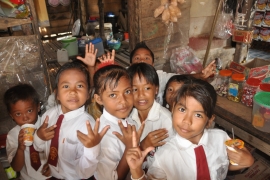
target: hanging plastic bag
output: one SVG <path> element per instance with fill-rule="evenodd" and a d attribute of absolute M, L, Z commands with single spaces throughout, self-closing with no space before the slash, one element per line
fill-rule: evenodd
<path fill-rule="evenodd" d="M 171 71 L 178 74 L 186 74 L 197 73 L 201 72 L 203 68 L 200 59 L 194 56 L 194 55 L 191 48 L 187 47 L 180 47 L 182 48 L 177 48 L 172 51 L 172 56 L 171 54 L 170 61 Z"/>

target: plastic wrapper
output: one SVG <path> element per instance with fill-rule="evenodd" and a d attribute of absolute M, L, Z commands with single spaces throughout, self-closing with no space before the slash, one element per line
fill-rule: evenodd
<path fill-rule="evenodd" d="M 25 0 L 0 0 L 0 16 L 16 18 L 27 18 L 30 14 L 29 7 L 25 4 Z"/>
<path fill-rule="evenodd" d="M 170 60 L 171 71 L 178 74 L 186 74 L 197 73 L 201 72 L 203 68 L 200 59 L 194 56 L 194 55 L 192 51 L 189 47 L 180 47 L 182 48 L 177 48 L 172 51 L 172 54 Z"/>
<path fill-rule="evenodd" d="M 45 82 L 45 78 L 43 66 L 38 49 L 39 48 L 37 44 L 36 36 L 31 35 L 29 36 L 16 36 L 4 37 L 0 38 L 0 87 L 1 85 L 0 92 L 0 97 L 3 97 L 4 92 L 9 88 L 19 83 L 26 83 L 30 84 L 35 88 L 39 95 L 41 101 L 45 103 L 49 92 L 48 91 L 48 87 Z M 0 119 L 8 115 L 5 108 L 0 108 Z M 1 101 L 0 106 L 4 107 L 2 99 Z"/>

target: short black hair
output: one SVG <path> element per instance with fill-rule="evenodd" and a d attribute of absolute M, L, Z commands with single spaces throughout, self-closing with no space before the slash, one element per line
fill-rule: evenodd
<path fill-rule="evenodd" d="M 190 82 L 192 82 L 190 81 L 196 79 L 192 76 L 188 74 L 176 74 L 178 75 L 173 75 L 167 82 L 164 90 L 163 99 L 163 106 L 165 106 L 167 104 L 166 99 L 166 97 L 167 89 L 170 83 L 173 82 L 184 83 L 182 84 Z"/>
<path fill-rule="evenodd" d="M 32 100 L 37 106 L 40 103 L 39 96 L 36 90 L 29 84 L 20 83 L 8 89 L 4 94 L 4 102 L 9 113 L 11 112 L 11 105 L 12 105 L 21 100 L 21 101 L 25 101 Z"/>
<path fill-rule="evenodd" d="M 149 51 L 151 55 L 153 62 L 154 64 L 154 54 L 153 53 L 150 49 L 145 43 L 146 42 L 142 41 L 138 43 L 137 43 L 135 47 L 131 53 L 130 54 L 130 64 L 132 64 L 132 59 L 135 53 L 138 49 L 145 49 Z"/>
<path fill-rule="evenodd" d="M 118 65 L 109 65 L 101 68 L 96 71 L 93 78 L 94 88 L 94 94 L 96 94 L 101 95 L 106 89 L 107 84 L 112 89 L 118 86 L 118 82 L 122 77 L 126 77 L 130 82 L 131 84 L 131 79 L 126 69 L 125 68 Z"/>
<path fill-rule="evenodd" d="M 184 84 L 177 92 L 176 98 L 175 98 L 174 102 L 175 104 L 180 100 L 183 98 L 188 97 L 192 97 L 198 101 L 202 106 L 208 118 L 211 118 L 214 113 L 214 109 L 216 105 L 217 99 L 217 94 L 215 90 L 212 85 L 205 81 L 200 79 L 195 79 L 190 82 Z"/>
<path fill-rule="evenodd" d="M 140 79 L 141 79 L 142 76 L 146 79 L 147 83 L 154 85 L 158 87 L 159 87 L 159 80 L 158 75 L 154 67 L 146 63 L 135 63 L 137 64 L 132 64 L 127 70 L 130 76 L 131 77 L 133 78 L 137 73 Z"/>

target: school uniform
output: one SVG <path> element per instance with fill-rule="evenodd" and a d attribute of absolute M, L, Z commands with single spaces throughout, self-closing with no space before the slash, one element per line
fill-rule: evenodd
<path fill-rule="evenodd" d="M 148 170 L 147 175 L 149 179 L 162 179 L 179 180 L 177 179 L 186 180 L 197 180 L 197 172 L 196 157 L 194 149 L 202 145 L 205 153 L 209 170 L 210 176 L 212 180 L 222 180 L 226 178 L 227 170 L 228 172 L 229 161 L 227 156 L 226 147 L 224 143 L 226 140 L 230 139 L 225 131 L 217 129 L 205 129 L 204 133 L 199 142 L 198 145 L 192 143 L 188 140 L 183 138 L 177 134 L 166 144 L 160 148 L 158 152 L 156 153 L 154 162 Z"/>
<path fill-rule="evenodd" d="M 85 110 L 84 105 L 80 108 L 64 114 L 64 118 L 61 125 L 59 134 L 58 151 L 58 161 L 57 166 L 49 165 L 51 170 L 51 175 L 56 178 L 61 179 L 67 179 L 71 180 L 82 179 L 87 179 L 93 175 L 96 168 L 98 162 L 97 158 L 99 154 L 100 150 L 100 145 L 97 145 L 91 148 L 86 148 L 80 141 L 77 137 L 77 130 L 87 135 L 88 133 L 86 124 L 86 120 L 90 122 L 92 129 L 94 128 L 95 121 Z M 48 127 L 55 125 L 58 119 L 59 115 L 63 114 L 62 110 L 60 105 L 57 105 L 45 112 L 42 117 L 42 124 L 47 116 L 49 116 Z M 44 151 L 47 159 L 48 159 L 50 151 L 51 140 L 44 141 L 38 137 L 35 132 L 34 139 L 34 146 L 36 150 L 40 151 Z"/>
<path fill-rule="evenodd" d="M 113 132 L 117 132 L 121 134 L 122 136 L 122 132 L 118 124 L 119 119 L 115 117 L 110 114 L 104 109 L 103 108 L 103 113 L 100 118 L 100 130 L 102 130 L 106 125 L 110 125 L 110 129 L 106 133 L 101 141 L 101 152 L 99 158 L 98 157 L 99 161 L 97 168 L 97 169 L 94 175 L 97 180 L 116 180 L 118 179 L 117 168 L 118 165 L 120 160 L 121 160 L 125 150 L 125 146 L 122 142 L 117 136 L 113 134 Z M 137 128 L 137 125 L 129 118 L 125 118 L 127 119 L 122 120 L 123 126 L 127 128 L 127 124 L 135 125 Z M 127 176 L 128 179 L 131 176 Z"/>
<path fill-rule="evenodd" d="M 165 139 L 165 141 L 169 141 L 169 139 L 173 136 L 174 132 L 173 133 L 172 119 L 171 112 L 167 109 L 163 107 L 158 103 L 155 100 L 151 108 L 145 121 L 145 126 L 142 134 L 140 140 L 141 142 L 150 132 L 163 128 L 167 128 L 169 137 Z M 158 148 L 158 147 L 151 151 L 147 157 L 147 161 L 143 165 L 143 169 L 148 168 L 149 166 L 152 162 L 154 158 L 154 155 Z M 131 119 L 137 123 L 139 127 L 141 126 L 141 122 L 139 116 L 138 111 L 135 107 L 130 115 Z"/>
<path fill-rule="evenodd" d="M 172 76 L 177 75 L 174 73 L 169 73 L 165 72 L 162 70 L 158 70 L 155 72 L 157 72 L 159 80 L 159 91 L 156 97 L 156 101 L 160 104 L 163 105 L 163 96 L 165 89 L 166 85 L 168 81 Z"/>
<path fill-rule="evenodd" d="M 41 165 L 37 171 L 31 166 L 30 153 L 30 149 L 27 145 L 24 151 L 25 163 L 25 164 L 20 172 L 21 176 L 20 177 L 21 180 L 44 180 L 48 178 L 48 177 L 43 176 L 41 172 L 44 165 L 47 161 L 47 160 L 44 155 L 44 153 L 40 152 L 39 155 L 41 163 Z M 18 125 L 15 126 L 15 127 L 8 132 L 6 143 L 6 150 L 9 163 L 11 163 L 17 151 L 18 145 L 18 136 L 21 129 L 22 128 Z M 36 127 L 39 127 L 40 125 L 40 117 L 38 117 L 38 119 L 36 123 L 35 122 Z"/>

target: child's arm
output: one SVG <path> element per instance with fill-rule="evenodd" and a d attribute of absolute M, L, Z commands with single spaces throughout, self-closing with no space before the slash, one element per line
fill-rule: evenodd
<path fill-rule="evenodd" d="M 136 133 L 134 130 L 132 133 L 132 148 L 128 149 L 126 155 L 126 160 L 129 166 L 131 174 L 133 179 L 138 179 L 142 177 L 143 177 L 142 180 L 144 180 L 147 178 L 144 176 L 144 172 L 142 169 L 142 165 L 144 160 L 148 153 L 154 149 L 154 147 L 149 147 L 144 151 L 140 151 L 142 150 L 138 147 L 137 146 L 137 140 Z"/>
<path fill-rule="evenodd" d="M 155 130 L 151 132 L 141 141 L 140 146 L 142 150 L 144 150 L 149 147 L 156 147 L 164 145 L 166 142 L 162 141 L 165 139 L 169 136 L 168 134 L 168 130 L 167 130 L 164 128 L 162 129 Z"/>
<path fill-rule="evenodd" d="M 237 170 L 249 167 L 254 163 L 254 159 L 250 152 L 244 147 L 241 149 L 239 149 L 236 147 L 233 148 L 237 151 L 235 152 L 228 149 L 227 148 L 227 152 L 229 159 L 238 164 L 239 165 L 234 165 L 230 164 L 229 166 L 229 170 L 234 171 L 232 170 Z"/>
<path fill-rule="evenodd" d="M 192 74 L 192 76 L 198 79 L 202 79 L 204 80 L 208 78 L 210 76 L 215 73 L 216 69 L 216 64 L 214 59 L 210 64 L 208 64 L 206 68 L 203 69 L 201 73 Z"/>
<path fill-rule="evenodd" d="M 132 140 L 133 133 L 131 132 L 135 131 L 136 133 L 136 129 L 134 125 L 132 126 L 128 124 L 127 123 L 127 127 L 124 127 L 121 121 L 119 119 L 118 123 L 123 135 L 122 135 L 117 132 L 113 132 L 125 145 L 125 150 L 121 159 L 118 164 L 117 169 L 118 179 L 125 179 L 129 171 L 129 167 L 127 163 L 126 156 L 127 152 L 129 148 L 132 148 L 133 141 Z M 138 139 L 140 139 L 140 137 L 143 131 L 145 124 L 144 122 L 143 122 L 137 133 Z M 136 147 L 138 143 L 139 142 L 136 142 Z M 136 141 L 137 137 L 134 141 Z"/>
<path fill-rule="evenodd" d="M 24 132 L 23 130 L 20 130 L 18 137 L 18 147 L 15 155 L 12 160 L 10 164 L 13 169 L 18 172 L 22 169 L 25 163 L 24 151 L 26 147 L 25 147 L 23 138 Z"/>

